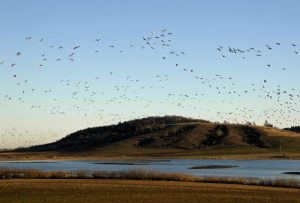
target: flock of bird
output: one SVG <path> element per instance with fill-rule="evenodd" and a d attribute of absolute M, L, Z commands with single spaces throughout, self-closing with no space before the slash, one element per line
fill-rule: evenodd
<path fill-rule="evenodd" d="M 16 70 L 22 68 L 17 61 L 27 53 L 17 50 L 15 54 L 15 61 L 0 60 L 0 68 L 6 68 L 11 70 L 12 75 L 8 76 L 17 91 L 10 93 L 10 88 L 6 88 L 4 92 L 0 92 L 0 101 L 14 109 L 14 105 L 21 105 L 32 112 L 56 116 L 59 120 L 60 116 L 77 116 L 84 120 L 93 120 L 97 121 L 88 125 L 97 125 L 115 123 L 125 120 L 151 115 L 152 110 L 162 105 L 169 106 L 181 112 L 193 113 L 198 112 L 199 118 L 203 114 L 213 115 L 209 120 L 245 123 L 260 120 L 271 120 L 275 125 L 288 126 L 300 122 L 300 119 L 295 117 L 300 112 L 300 93 L 298 87 L 288 88 L 278 82 L 264 78 L 259 82 L 253 82 L 241 85 L 230 73 L 226 74 L 217 73 L 210 76 L 205 76 L 196 68 L 189 67 L 179 62 L 181 57 L 185 56 L 187 52 L 175 50 L 172 45 L 174 34 L 166 29 L 162 29 L 156 32 L 151 32 L 146 36 L 142 36 L 138 44 L 129 44 L 127 48 L 122 49 L 115 44 L 110 44 L 105 48 L 92 50 L 91 54 L 97 55 L 108 49 L 112 49 L 117 53 L 124 54 L 128 48 L 132 49 L 152 51 L 159 50 L 162 66 L 167 65 L 173 67 L 178 73 L 190 78 L 192 85 L 197 84 L 197 90 L 193 89 L 181 92 L 172 86 L 174 79 L 171 72 L 149 75 L 151 82 L 146 84 L 143 78 L 139 78 L 134 75 L 127 75 L 120 79 L 121 74 L 109 70 L 104 74 L 92 76 L 88 79 L 62 78 L 56 81 L 55 87 L 44 88 L 35 84 L 31 78 L 27 78 Z M 49 61 L 57 63 L 65 62 L 71 65 L 76 62 L 81 50 L 84 45 L 77 44 L 67 49 L 63 44 L 55 45 L 45 45 L 45 50 L 50 49 L 58 53 L 56 58 L 46 52 L 42 53 L 36 63 L 37 71 L 42 71 L 48 68 Z M 262 57 L 273 50 L 282 47 L 281 43 L 277 42 L 273 44 L 267 44 L 261 50 L 253 47 L 245 49 L 221 45 L 216 48 L 216 53 L 220 53 L 220 60 L 229 60 L 229 56 L 236 56 L 246 59 L 253 56 Z M 31 131 L 27 129 L 23 130 L 11 129 L 3 129 L 0 133 L 0 139 L 4 140 L 5 136 L 15 136 L 20 142 L 19 146 L 26 146 L 39 143 L 49 139 L 49 131 L 44 136 L 38 135 L 39 139 L 33 138 Z M 101 84 L 107 79 L 114 80 L 109 92 L 101 89 Z M 29 36 L 24 38 L 28 43 L 35 42 L 43 43 L 47 40 L 43 38 L 36 39 Z M 111 109 L 118 105 L 124 108 L 128 108 L 129 113 L 111 111 Z M 290 54 L 298 55 L 298 46 L 291 42 Z M 53 140 L 65 135 L 63 130 L 59 132 L 51 132 Z M 260 102 L 270 104 L 261 111 L 257 111 L 257 106 Z M 103 38 L 95 38 L 92 43 L 99 44 L 103 42 Z M 264 68 L 273 69 L 272 63 L 266 63 Z M 66 49 L 70 52 L 66 55 L 59 54 Z M 281 71 L 288 72 L 288 67 L 281 67 Z M 251 100 L 250 105 L 245 105 L 245 100 Z M 215 108 L 209 107 L 205 104 L 213 104 Z M 142 108 L 133 108 L 141 104 Z M 161 111 L 161 115 L 166 114 Z M 100 122 L 104 118 L 105 122 Z M 223 108 L 229 106 L 231 108 Z"/>

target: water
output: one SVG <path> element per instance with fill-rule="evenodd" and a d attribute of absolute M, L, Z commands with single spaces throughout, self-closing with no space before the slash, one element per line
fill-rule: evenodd
<path fill-rule="evenodd" d="M 92 171 L 101 170 L 112 171 L 136 169 L 148 169 L 166 172 L 177 172 L 199 176 L 211 176 L 234 177 L 257 178 L 268 178 L 272 179 L 281 178 L 292 178 L 300 180 L 300 176 L 295 175 L 283 174 L 285 172 L 300 172 L 300 160 L 210 160 L 188 159 L 144 159 L 146 160 L 115 161 L 117 160 L 109 161 L 81 161 L 49 161 L 45 160 L 39 161 L 0 161 L 0 168 L 21 169 L 36 169 L 44 171 L 76 171 L 83 170 Z M 200 166 L 210 166 L 210 165 L 233 166 L 238 166 L 234 168 L 218 169 L 190 169 L 191 167 Z"/>

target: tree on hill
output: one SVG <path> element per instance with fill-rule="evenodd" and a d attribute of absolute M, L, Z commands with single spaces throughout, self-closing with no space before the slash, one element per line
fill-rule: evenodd
<path fill-rule="evenodd" d="M 266 119 L 264 123 L 265 128 L 266 127 L 274 127 L 273 124 L 269 123 Z"/>

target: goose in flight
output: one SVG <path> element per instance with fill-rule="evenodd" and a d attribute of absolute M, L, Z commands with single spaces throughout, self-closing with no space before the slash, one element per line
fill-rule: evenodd
<path fill-rule="evenodd" d="M 268 45 L 264 45 L 270 50 L 272 50 L 272 47 Z"/>
<path fill-rule="evenodd" d="M 69 57 L 72 57 L 75 53 L 74 52 L 70 54 Z"/>

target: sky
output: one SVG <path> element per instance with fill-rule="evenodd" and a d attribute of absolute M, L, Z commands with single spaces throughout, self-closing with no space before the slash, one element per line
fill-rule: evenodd
<path fill-rule="evenodd" d="M 300 124 L 299 84 L 300 66 L 300 39 L 299 14 L 300 2 L 296 0 L 253 0 L 249 1 L 231 0 L 224 1 L 218 0 L 159 1 L 113 0 L 60 1 L 56 0 L 47 1 L 29 0 L 25 1 L 9 0 L 0 0 L 0 23 L 1 27 L 0 42 L 0 149 L 28 146 L 55 141 L 75 131 L 89 127 L 108 125 L 132 119 L 150 116 L 178 115 L 220 122 L 226 121 L 237 123 L 254 122 L 261 125 L 267 120 L 278 127 L 286 127 Z M 229 48 L 235 52 L 231 53 Z"/>

